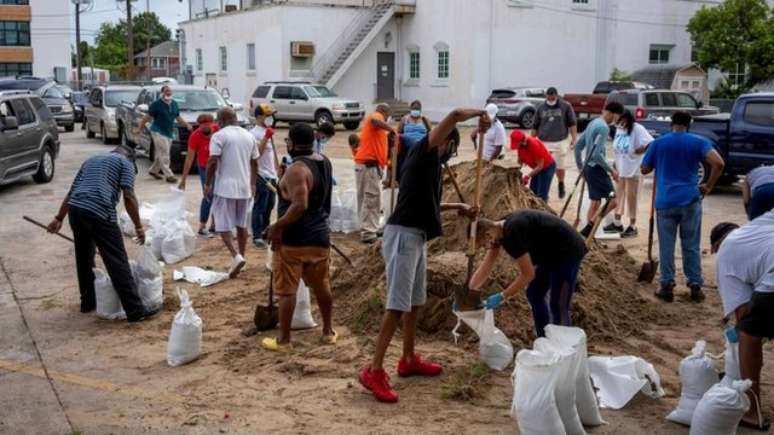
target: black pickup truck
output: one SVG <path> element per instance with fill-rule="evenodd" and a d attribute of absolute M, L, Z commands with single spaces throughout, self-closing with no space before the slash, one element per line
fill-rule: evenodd
<path fill-rule="evenodd" d="M 710 141 L 723 158 L 726 164 L 720 182 L 726 184 L 734 183 L 742 175 L 759 166 L 774 164 L 774 93 L 756 93 L 739 96 L 730 113 L 695 117 L 690 132 L 704 137 Z M 670 121 L 654 120 L 641 120 L 640 123 L 656 138 L 671 131 Z M 703 167 L 700 174 L 703 183 L 709 175 L 709 167 Z"/>

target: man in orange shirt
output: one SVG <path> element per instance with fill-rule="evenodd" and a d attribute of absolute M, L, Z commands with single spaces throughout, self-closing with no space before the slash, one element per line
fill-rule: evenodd
<path fill-rule="evenodd" d="M 373 243 L 378 237 L 381 194 L 380 186 L 383 170 L 388 164 L 388 134 L 396 131 L 387 123 L 391 112 L 390 106 L 386 104 L 379 104 L 374 112 L 367 116 L 362 125 L 360 136 L 360 144 L 354 157 L 357 188 L 358 211 L 361 229 L 361 241 L 365 243 Z"/>

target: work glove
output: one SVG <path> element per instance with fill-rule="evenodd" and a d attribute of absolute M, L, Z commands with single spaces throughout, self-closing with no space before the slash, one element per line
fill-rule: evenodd
<path fill-rule="evenodd" d="M 270 127 L 265 129 L 264 137 L 266 140 L 270 140 L 272 139 L 274 134 L 274 130 Z"/>
<path fill-rule="evenodd" d="M 526 186 L 529 184 L 530 179 L 529 175 L 524 175 L 521 180 L 523 185 Z"/>
<path fill-rule="evenodd" d="M 502 292 L 497 293 L 489 296 L 485 301 L 484 305 L 485 309 L 489 310 L 493 310 L 498 308 L 504 301 L 504 296 Z"/>

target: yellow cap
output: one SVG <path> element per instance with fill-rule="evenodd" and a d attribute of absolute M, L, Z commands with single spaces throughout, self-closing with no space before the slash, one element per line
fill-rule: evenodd
<path fill-rule="evenodd" d="M 254 115 L 257 116 L 266 116 L 274 114 L 276 111 L 275 109 L 271 104 L 267 103 L 261 103 L 255 108 L 255 112 Z"/>

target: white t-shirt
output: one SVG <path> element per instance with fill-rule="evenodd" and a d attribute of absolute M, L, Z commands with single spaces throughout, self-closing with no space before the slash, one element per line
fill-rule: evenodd
<path fill-rule="evenodd" d="M 484 136 L 484 142 L 483 159 L 490 162 L 494 157 L 496 151 L 496 147 L 503 147 L 506 142 L 506 130 L 500 119 L 496 119 Z"/>
<path fill-rule="evenodd" d="M 264 178 L 269 179 L 277 179 L 277 174 L 274 161 L 272 140 L 268 140 L 266 146 L 265 151 L 258 157 L 258 174 Z M 266 128 L 261 126 L 255 126 L 250 132 L 255 138 L 258 143 L 260 152 L 260 143 L 264 137 Z"/>
<path fill-rule="evenodd" d="M 770 211 L 729 234 L 723 242 L 717 254 L 716 263 L 716 279 L 724 310 L 724 316 L 730 315 L 740 306 L 750 301 L 753 292 L 774 293 L 774 236 L 774 211 Z"/>
<path fill-rule="evenodd" d="M 210 143 L 210 155 L 220 157 L 215 178 L 214 194 L 223 198 L 238 199 L 249 199 L 252 195 L 252 189 L 250 175 L 250 161 L 258 158 L 258 151 L 256 141 L 252 134 L 240 126 L 229 126 L 221 129 L 212 136 Z"/>
<path fill-rule="evenodd" d="M 635 123 L 631 134 L 627 134 L 624 129 L 618 128 L 614 140 L 613 146 L 616 168 L 621 177 L 634 177 L 639 176 L 641 163 L 645 153 L 636 154 L 635 150 L 640 149 L 651 143 L 654 139 L 647 130 L 641 124 Z"/>

